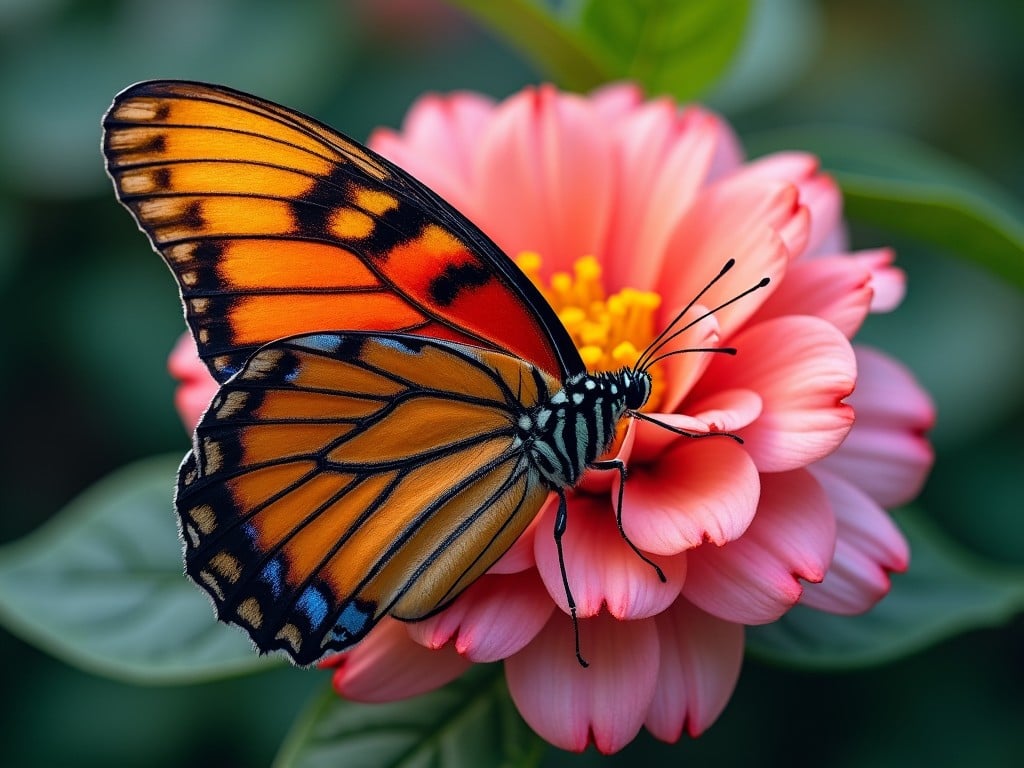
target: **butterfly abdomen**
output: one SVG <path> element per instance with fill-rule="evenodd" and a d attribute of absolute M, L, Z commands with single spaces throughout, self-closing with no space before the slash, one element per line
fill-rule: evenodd
<path fill-rule="evenodd" d="M 650 377 L 646 374 L 624 369 L 614 373 L 580 374 L 565 381 L 563 387 L 547 400 L 521 415 L 518 425 L 519 436 L 526 446 L 527 454 L 546 482 L 554 489 L 574 486 L 578 482 L 586 468 L 609 449 L 614 439 L 618 422 L 627 411 L 639 408 L 645 403 L 650 393 Z"/>

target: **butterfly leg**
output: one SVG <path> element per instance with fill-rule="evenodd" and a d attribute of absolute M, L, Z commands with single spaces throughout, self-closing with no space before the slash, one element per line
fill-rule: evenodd
<path fill-rule="evenodd" d="M 590 665 L 582 656 L 580 648 L 580 631 L 576 604 L 569 585 L 564 560 L 562 538 L 567 526 L 567 501 L 563 489 L 556 489 L 559 499 L 559 504 L 554 527 L 554 537 L 556 545 L 561 576 L 565 593 L 570 611 L 574 631 L 576 656 L 581 667 L 586 668 Z"/>
<path fill-rule="evenodd" d="M 654 569 L 663 584 L 667 581 L 662 569 L 642 552 L 629 538 L 624 530 L 622 522 L 622 512 L 624 492 L 626 480 L 626 468 L 625 463 L 617 459 L 596 462 L 591 465 L 594 469 L 617 471 L 620 477 L 616 507 L 616 521 L 619 533 L 622 538 L 638 557 Z"/>

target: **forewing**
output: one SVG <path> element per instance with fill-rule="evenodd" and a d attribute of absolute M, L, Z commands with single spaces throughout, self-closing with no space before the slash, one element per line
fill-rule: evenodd
<path fill-rule="evenodd" d="M 407 333 L 471 343 L 516 354 L 561 379 L 584 369 L 566 330 L 544 299 L 506 255 L 467 219 L 404 171 L 352 140 L 303 115 L 232 89 L 180 81 L 153 81 L 132 86 L 117 97 L 104 119 L 104 154 L 118 196 L 164 258 L 179 283 L 186 316 L 201 355 L 222 383 L 261 345 L 286 336 L 334 328 Z"/>
<path fill-rule="evenodd" d="M 180 469 L 177 500 L 188 575 L 209 593 L 222 620 L 243 626 L 261 650 L 283 649 L 300 665 L 314 662 L 330 650 L 342 650 L 361 640 L 384 614 L 415 621 L 445 606 L 497 560 L 532 520 L 548 493 L 514 435 L 518 413 L 557 391 L 559 382 L 517 358 L 473 347 L 403 335 L 331 332 L 271 343 L 253 355 L 221 389 L 196 430 L 193 450 Z"/>

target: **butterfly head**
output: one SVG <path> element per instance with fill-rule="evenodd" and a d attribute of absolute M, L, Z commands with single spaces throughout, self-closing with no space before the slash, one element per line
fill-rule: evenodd
<path fill-rule="evenodd" d="M 624 402 L 626 411 L 633 412 L 640 410 L 647 402 L 652 392 L 653 386 L 651 374 L 646 370 L 638 370 L 630 368 L 623 368 L 617 376 L 624 388 Z"/>

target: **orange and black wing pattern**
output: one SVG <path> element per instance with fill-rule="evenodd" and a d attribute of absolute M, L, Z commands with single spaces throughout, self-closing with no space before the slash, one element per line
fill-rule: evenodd
<path fill-rule="evenodd" d="M 561 379 L 585 370 L 582 362 L 559 318 L 509 258 L 472 223 L 411 176 L 362 145 L 299 113 L 224 87 L 181 81 L 150 81 L 133 86 L 118 95 L 104 119 L 104 155 L 119 198 L 165 260 L 178 281 L 187 320 L 203 358 L 219 382 L 227 380 L 261 345 L 287 336 L 330 329 L 396 332 L 450 340 L 506 351 Z"/>
<path fill-rule="evenodd" d="M 261 651 L 284 649 L 298 664 L 312 664 L 330 650 L 342 650 L 361 640 L 384 614 L 415 621 L 441 609 L 488 569 L 522 533 L 547 497 L 548 489 L 526 457 L 515 427 L 523 413 L 557 393 L 561 382 L 519 358 L 473 346 L 400 334 L 345 332 L 299 336 L 270 343 L 251 356 L 217 394 L 194 434 L 194 448 L 180 468 L 177 501 L 188 575 L 209 593 L 222 620 L 242 626 Z"/>

